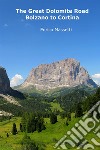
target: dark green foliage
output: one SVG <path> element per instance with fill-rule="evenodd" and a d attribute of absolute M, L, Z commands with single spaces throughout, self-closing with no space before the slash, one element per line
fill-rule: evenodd
<path fill-rule="evenodd" d="M 67 121 L 71 121 L 71 112 L 68 112 L 67 115 Z"/>
<path fill-rule="evenodd" d="M 9 116 L 0 116 L 0 122 L 7 120 L 11 121 L 9 120 L 13 117 Z"/>
<path fill-rule="evenodd" d="M 44 101 L 43 97 L 37 97 L 33 96 L 35 97 L 30 96 L 28 97 L 27 98 L 25 101 L 21 101 L 22 106 L 25 107 L 26 111 L 29 112 L 37 112 L 41 114 L 51 110 L 50 108 L 50 104 L 47 104 L 42 101 Z"/>
<path fill-rule="evenodd" d="M 61 108 L 65 110 L 63 111 L 69 112 L 71 109 L 71 112 L 75 112 L 75 111 L 77 104 L 78 103 L 84 101 L 84 99 L 88 96 L 90 95 L 84 90 L 76 89 L 78 90 L 75 90 L 69 93 L 64 95 L 65 96 L 61 96 L 55 99 L 57 99 L 57 100 L 60 104 Z"/>
<path fill-rule="evenodd" d="M 18 101 L 22 106 L 22 107 L 15 105 L 11 103 L 8 103 L 4 98 L 0 97 L 0 110 L 5 110 L 3 111 L 11 113 L 15 116 L 22 116 L 23 112 L 31 112 L 43 114 L 47 114 L 48 116 L 48 112 L 52 111 L 51 110 L 50 108 L 50 104 L 49 104 L 42 102 L 46 100 L 45 99 L 44 97 L 34 96 L 35 97 L 30 96 L 26 96 L 26 98 L 21 100 L 22 99 L 16 99 L 16 101 Z"/>
<path fill-rule="evenodd" d="M 67 118 L 67 112 L 63 111 L 64 112 L 60 112 L 60 115 L 63 120 L 66 116 Z"/>
<path fill-rule="evenodd" d="M 38 150 L 38 146 L 33 142 L 29 136 L 28 137 L 26 133 L 21 142 L 22 148 L 21 146 L 21 150 Z"/>
<path fill-rule="evenodd" d="M 98 88 L 95 94 L 88 96 L 83 102 L 83 107 L 84 111 L 88 111 L 89 110 L 99 101 L 100 101 L 100 88 Z"/>
<path fill-rule="evenodd" d="M 1 97 L 0 98 L 0 109 L 13 114 L 15 116 L 22 116 L 23 112 L 28 112 L 28 113 L 32 112 L 37 116 L 36 114 L 41 114 L 41 117 L 45 117 L 46 118 L 50 117 L 51 112 L 51 106 L 49 102 L 58 102 L 63 110 L 62 114 L 59 110 L 56 109 L 54 110 L 56 115 L 61 115 L 61 118 L 65 118 L 66 117 L 66 113 L 70 112 L 68 111 L 75 112 L 76 108 L 78 103 L 83 102 L 84 102 L 84 110 L 89 110 L 98 100 L 97 96 L 96 96 L 97 94 L 99 98 L 100 96 L 100 89 L 98 89 L 96 95 L 94 93 L 94 95 L 89 97 L 89 92 L 89 88 L 88 91 L 86 87 L 86 90 L 84 86 L 84 88 L 80 88 L 76 87 L 77 88 L 70 89 L 66 89 L 64 93 L 61 92 L 59 96 L 59 94 L 53 95 L 54 94 L 48 95 L 36 94 L 26 95 L 24 94 L 25 99 L 22 100 L 17 98 L 16 100 L 22 105 L 22 107 L 11 104 L 6 101 Z M 33 126 L 33 130 L 37 130 L 34 128 L 34 124 Z M 87 98 L 86 104 L 84 99 L 86 99 Z M 30 124 L 29 122 L 27 126 Z M 55 92 L 57 92 L 56 89 Z M 91 94 L 91 89 L 90 92 Z M 19 92 L 18 94 L 20 94 Z M 2 118 L 1 119 L 2 121 Z"/>
<path fill-rule="evenodd" d="M 46 129 L 45 125 L 44 124 L 44 119 L 39 117 L 40 118 L 37 118 L 36 129 L 38 132 L 42 132 L 41 131 Z"/>
<path fill-rule="evenodd" d="M 53 112 L 50 116 L 50 120 L 51 124 L 55 124 L 57 121 L 57 114 L 56 116 Z"/>
<path fill-rule="evenodd" d="M 17 130 L 16 125 L 17 124 L 13 123 L 12 134 L 15 135 L 17 134 Z"/>
<path fill-rule="evenodd" d="M 79 117 L 83 116 L 83 112 L 82 105 L 81 103 L 78 103 L 76 109 L 75 113 L 75 117 Z"/>
<path fill-rule="evenodd" d="M 11 103 L 8 103 L 4 98 L 0 97 L 0 110 L 2 110 L 6 112 L 11 113 L 16 116 L 20 116 L 25 109 L 22 107 L 20 107 Z M 18 99 L 15 100 L 18 101 L 20 103 Z"/>
<path fill-rule="evenodd" d="M 56 109 L 54 109 L 53 112 L 55 115 L 59 115 L 60 113 L 60 111 Z"/>
<path fill-rule="evenodd" d="M 23 130 L 21 122 L 20 125 L 20 130 L 22 133 Z"/>
<path fill-rule="evenodd" d="M 6 136 L 9 137 L 9 134 L 7 132 Z"/>
<path fill-rule="evenodd" d="M 66 124 L 67 127 L 69 124 L 67 120 L 66 121 L 65 125 Z"/>
<path fill-rule="evenodd" d="M 10 90 L 12 91 L 13 95 L 11 96 L 17 95 L 14 97 L 18 97 L 16 99 L 22 106 L 22 107 L 14 105 L 10 103 L 9 103 L 1 97 L 0 100 L 0 109 L 13 114 L 15 116 L 22 116 L 23 112 L 29 112 L 38 113 L 42 115 L 44 117 L 49 117 L 51 112 L 51 106 L 49 102 L 58 102 L 63 110 L 66 112 L 69 112 L 71 109 L 71 112 L 75 112 L 76 106 L 78 102 L 84 101 L 85 98 L 89 95 L 87 91 L 86 93 L 85 86 L 84 88 L 80 88 L 76 87 L 77 88 L 66 89 L 62 89 L 58 95 L 56 90 L 55 89 L 56 96 L 55 94 L 45 95 L 36 93 L 29 95 L 24 94 L 24 95 L 19 92 Z M 55 109 L 55 114 L 58 115 L 61 113 L 59 111 Z M 62 113 L 62 118 L 66 117 L 63 114 Z M 21 97 L 22 95 L 22 99 L 20 99 Z M 10 93 L 9 93 L 10 95 L 12 94 Z M 64 92 L 61 92 L 62 91 Z"/>
<path fill-rule="evenodd" d="M 98 88 L 96 92 L 96 96 L 98 97 L 98 102 L 100 99 L 100 88 Z"/>
<path fill-rule="evenodd" d="M 45 129 L 46 129 L 44 123 L 44 119 L 42 117 L 38 116 L 36 116 L 32 113 L 27 113 L 23 114 L 21 121 L 21 131 L 25 131 L 26 132 L 31 133 L 37 130 L 39 132 L 40 132 Z"/>
<path fill-rule="evenodd" d="M 24 110 L 24 108 L 18 106 L 10 103 L 4 103 L 6 104 L 0 105 L 0 109 L 6 112 L 12 113 L 14 116 L 21 116 Z"/>
<path fill-rule="evenodd" d="M 13 90 L 11 87 L 10 90 L 5 94 L 7 94 L 14 97 L 18 99 L 24 100 L 25 98 L 24 94 L 16 90 Z"/>

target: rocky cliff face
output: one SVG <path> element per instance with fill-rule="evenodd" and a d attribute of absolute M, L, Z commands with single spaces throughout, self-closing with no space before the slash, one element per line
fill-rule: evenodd
<path fill-rule="evenodd" d="M 10 82 L 5 69 L 2 67 L 0 67 L 0 92 L 3 93 L 1 92 L 6 92 L 10 90 Z"/>
<path fill-rule="evenodd" d="M 16 98 L 23 99 L 25 98 L 23 94 L 22 93 L 12 89 L 10 86 L 10 81 L 7 75 L 6 70 L 2 67 L 0 67 L 0 94 L 7 94 Z"/>
<path fill-rule="evenodd" d="M 50 64 L 45 64 L 41 65 L 36 68 L 33 68 L 28 77 L 25 81 L 21 86 L 20 88 L 27 88 L 31 86 L 33 86 L 38 90 L 48 90 L 61 87 L 72 87 L 80 85 L 84 85 L 92 87 L 96 87 L 97 86 L 94 82 L 90 77 L 87 71 L 82 67 L 81 67 L 79 62 L 74 59 L 70 58 L 72 59 L 68 59 L 61 61 Z"/>

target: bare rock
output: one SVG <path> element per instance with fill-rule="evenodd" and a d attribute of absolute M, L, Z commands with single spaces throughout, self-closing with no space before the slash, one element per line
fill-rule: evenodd
<path fill-rule="evenodd" d="M 97 87 L 96 83 L 92 80 L 88 73 L 84 68 L 80 66 L 80 64 L 77 60 L 70 58 L 68 59 L 64 59 L 66 60 L 56 62 L 51 64 L 44 64 L 40 65 L 36 68 L 33 68 L 30 73 L 28 77 L 25 81 L 20 87 L 20 89 L 24 89 L 33 86 L 38 90 L 48 90 L 57 88 L 68 87 L 74 87 L 80 85 L 85 85 L 91 87 Z"/>
<path fill-rule="evenodd" d="M 5 92 L 10 90 L 10 82 L 5 69 L 2 67 L 0 67 L 0 92 Z"/>

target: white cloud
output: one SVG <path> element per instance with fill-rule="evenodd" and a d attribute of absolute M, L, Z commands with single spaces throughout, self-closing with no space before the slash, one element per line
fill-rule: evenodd
<path fill-rule="evenodd" d="M 97 85 L 100 85 L 100 73 L 92 75 L 92 78 Z"/>
<path fill-rule="evenodd" d="M 98 74 L 96 74 L 92 75 L 92 78 L 100 79 L 100 73 Z"/>
<path fill-rule="evenodd" d="M 12 78 L 10 81 L 10 86 L 13 87 L 18 85 L 22 83 L 23 81 L 23 77 L 21 75 L 17 74 L 13 77 Z"/>
<path fill-rule="evenodd" d="M 100 85 L 100 80 L 94 80 L 94 82 L 98 85 Z"/>

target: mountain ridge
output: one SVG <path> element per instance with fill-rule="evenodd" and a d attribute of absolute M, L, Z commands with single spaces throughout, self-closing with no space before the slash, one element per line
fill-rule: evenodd
<path fill-rule="evenodd" d="M 10 86 L 10 81 L 7 74 L 6 69 L 0 66 L 0 94 L 2 94 L 7 95 L 7 94 L 14 97 L 24 99 L 24 95 L 22 93 L 12 89 Z"/>
<path fill-rule="evenodd" d="M 90 87 L 97 87 L 96 83 L 92 80 L 86 69 L 84 69 L 81 65 L 80 67 L 80 62 L 72 58 L 68 58 L 68 59 L 63 60 L 51 63 L 52 64 L 42 64 L 35 68 L 32 68 L 32 69 L 29 75 L 26 80 L 25 80 L 23 84 L 20 85 L 18 89 L 20 90 L 27 89 L 35 88 L 37 90 L 50 90 L 58 88 L 75 87 L 80 85 L 84 85 Z"/>

